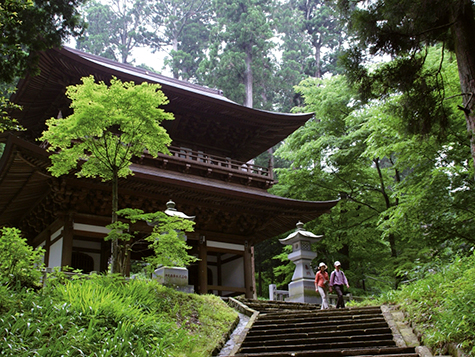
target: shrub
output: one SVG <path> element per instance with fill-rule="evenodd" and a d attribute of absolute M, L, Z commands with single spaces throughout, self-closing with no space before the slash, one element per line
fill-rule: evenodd
<path fill-rule="evenodd" d="M 21 232 L 16 228 L 4 227 L 0 229 L 0 282 L 10 287 L 24 286 L 25 287 L 35 287 L 39 285 L 41 277 L 41 272 L 40 270 L 43 266 L 43 257 L 44 251 L 41 247 L 36 250 L 29 246 L 25 238 L 21 237 Z"/>
<path fill-rule="evenodd" d="M 475 254 L 466 258 L 456 257 L 451 264 L 441 268 L 438 273 L 428 273 L 425 278 L 404 286 L 401 290 L 388 293 L 381 300 L 400 305 L 421 330 L 423 343 L 438 352 L 447 353 L 447 344 L 452 343 L 469 352 L 470 355 L 475 356 L 475 301 L 475 286 L 473 278 L 475 274 Z"/>

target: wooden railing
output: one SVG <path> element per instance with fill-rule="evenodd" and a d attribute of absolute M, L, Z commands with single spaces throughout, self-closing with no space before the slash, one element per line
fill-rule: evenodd
<path fill-rule="evenodd" d="M 269 179 L 272 179 L 272 171 L 265 167 L 259 166 L 254 164 L 241 162 L 230 158 L 227 158 L 214 155 L 209 155 L 201 151 L 195 151 L 188 149 L 175 147 L 171 146 L 169 150 L 172 156 L 176 158 L 201 164 L 213 166 L 248 174 L 263 176 Z"/>

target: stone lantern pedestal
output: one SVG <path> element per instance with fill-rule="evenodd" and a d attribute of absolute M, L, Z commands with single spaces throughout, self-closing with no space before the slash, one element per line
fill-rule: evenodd
<path fill-rule="evenodd" d="M 303 223 L 299 222 L 297 225 L 297 230 L 286 238 L 278 240 L 285 245 L 292 245 L 292 252 L 287 257 L 296 265 L 292 280 L 289 286 L 289 296 L 285 301 L 296 302 L 312 303 L 321 304 L 321 298 L 315 290 L 315 274 L 313 271 L 310 263 L 317 255 L 315 252 L 311 251 L 311 244 L 320 241 L 323 236 L 318 236 L 303 229 Z"/>

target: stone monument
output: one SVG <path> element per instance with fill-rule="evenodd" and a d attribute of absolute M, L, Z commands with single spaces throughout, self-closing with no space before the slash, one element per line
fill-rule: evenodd
<path fill-rule="evenodd" d="M 296 231 L 285 238 L 279 240 L 283 245 L 292 245 L 292 252 L 287 257 L 296 265 L 292 280 L 289 286 L 289 296 L 285 301 L 295 302 L 314 303 L 318 304 L 321 303 L 321 298 L 315 290 L 315 274 L 313 271 L 310 262 L 318 255 L 311 250 L 311 244 L 320 241 L 323 237 L 304 230 L 302 222 L 298 222 Z"/>

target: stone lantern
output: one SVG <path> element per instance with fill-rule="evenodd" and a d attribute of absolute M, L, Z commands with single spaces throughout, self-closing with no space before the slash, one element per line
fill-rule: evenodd
<path fill-rule="evenodd" d="M 313 271 L 310 262 L 318 255 L 311 250 L 311 244 L 320 241 L 323 237 L 304 230 L 302 222 L 298 222 L 296 231 L 292 233 L 287 237 L 278 241 L 285 245 L 292 245 L 292 252 L 287 257 L 296 265 L 292 280 L 289 286 L 289 296 L 285 301 L 311 303 L 321 303 L 321 299 L 315 290 L 315 274 Z"/>
<path fill-rule="evenodd" d="M 173 287 L 177 290 L 190 293 L 194 293 L 193 285 L 188 285 L 188 269 L 185 267 L 170 267 L 160 266 L 159 268 L 155 269 L 154 274 L 156 279 L 160 281 L 164 285 L 168 286 Z M 175 202 L 169 200 L 166 205 L 167 209 L 163 212 L 168 215 L 181 218 L 193 221 L 195 218 L 195 216 L 189 216 L 182 212 L 178 211 L 175 207 Z M 185 242 L 187 238 L 186 235 L 184 235 Z"/>

